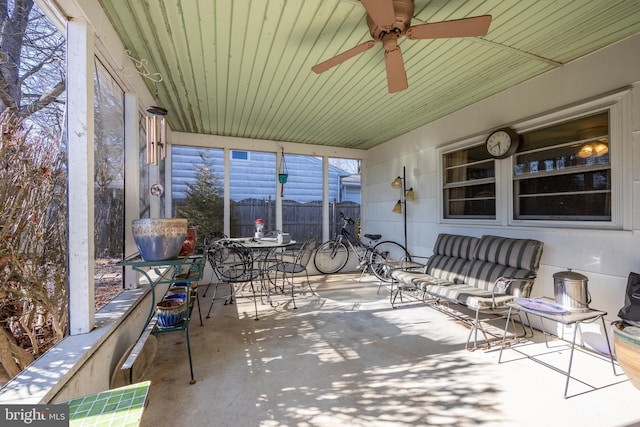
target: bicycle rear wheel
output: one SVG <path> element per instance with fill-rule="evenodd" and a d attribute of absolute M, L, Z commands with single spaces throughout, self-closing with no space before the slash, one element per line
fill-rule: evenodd
<path fill-rule="evenodd" d="M 323 243 L 317 250 L 314 257 L 314 264 L 316 269 L 323 274 L 329 274 L 338 272 L 343 269 L 347 262 L 349 257 L 349 251 L 345 244 L 341 242 L 336 242 L 336 239 Z"/>
<path fill-rule="evenodd" d="M 372 273 L 379 279 L 386 282 L 390 282 L 392 280 L 389 274 L 392 268 L 389 264 L 392 262 L 411 261 L 409 253 L 403 246 L 398 243 L 390 241 L 384 241 L 375 245 L 370 255 L 369 263 Z"/>

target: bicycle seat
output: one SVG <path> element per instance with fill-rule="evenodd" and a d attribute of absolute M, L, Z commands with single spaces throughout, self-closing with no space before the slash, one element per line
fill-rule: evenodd
<path fill-rule="evenodd" d="M 363 236 L 373 241 L 376 241 L 381 239 L 382 235 L 380 234 L 366 234 Z"/>

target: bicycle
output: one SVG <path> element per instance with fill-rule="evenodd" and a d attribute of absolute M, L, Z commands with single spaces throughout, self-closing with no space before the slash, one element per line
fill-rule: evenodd
<path fill-rule="evenodd" d="M 323 243 L 317 250 L 314 259 L 315 268 L 322 274 L 338 273 L 347 265 L 351 251 L 357 256 L 359 261 L 358 269 L 362 269 L 363 275 L 368 269 L 381 281 L 388 282 L 392 281 L 389 275 L 391 262 L 401 262 L 412 261 L 409 253 L 401 244 L 391 241 L 378 242 L 383 237 L 379 234 L 367 234 L 363 236 L 370 241 L 366 245 L 361 241 L 352 242 L 351 234 L 347 229 L 347 225 L 353 225 L 356 221 L 339 212 L 343 223 L 340 231 L 333 239 Z"/>

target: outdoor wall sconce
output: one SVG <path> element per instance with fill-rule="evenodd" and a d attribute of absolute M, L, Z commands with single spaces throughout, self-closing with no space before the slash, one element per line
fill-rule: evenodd
<path fill-rule="evenodd" d="M 392 213 L 403 214 L 404 238 L 404 243 L 405 249 L 407 244 L 407 222 L 406 201 L 415 201 L 415 194 L 413 188 L 406 189 L 406 169 L 403 165 L 403 172 L 402 177 L 398 176 L 397 178 L 393 180 L 391 184 L 392 188 L 401 190 L 401 197 L 394 206 L 392 210 Z"/>

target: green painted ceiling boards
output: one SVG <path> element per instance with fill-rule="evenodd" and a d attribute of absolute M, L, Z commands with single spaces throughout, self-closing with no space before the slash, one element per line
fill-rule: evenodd
<path fill-rule="evenodd" d="M 387 91 L 383 51 L 381 44 L 318 76 L 310 70 L 312 66 L 370 39 L 363 6 L 354 0 L 99 0 L 124 43 L 134 57 L 147 60 L 151 71 L 160 73 L 164 79 L 159 86 L 159 103 L 169 110 L 171 127 L 176 131 L 368 149 L 482 99 L 632 35 L 640 32 L 640 1 L 632 0 L 498 0 L 474 1 L 416 0 L 413 25 L 488 14 L 493 17 L 488 34 L 480 38 L 417 40 L 400 39 L 409 85 L 407 90 L 391 95 Z"/>

